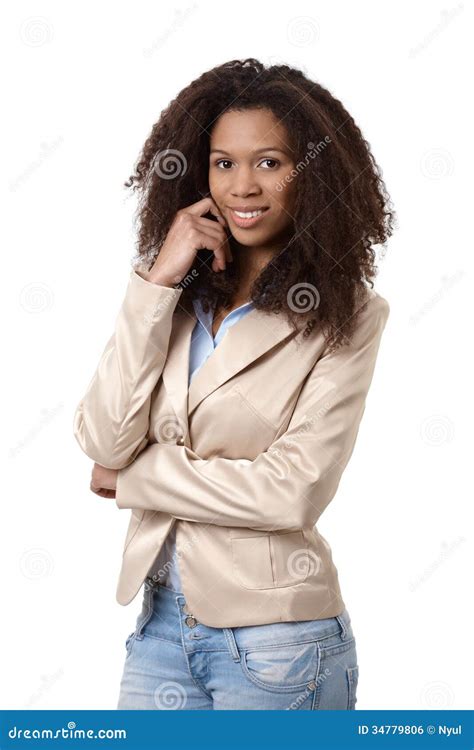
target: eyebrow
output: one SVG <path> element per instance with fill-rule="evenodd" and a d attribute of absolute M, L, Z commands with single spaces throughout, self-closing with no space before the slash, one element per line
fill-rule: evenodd
<path fill-rule="evenodd" d="M 273 152 L 279 152 L 285 154 L 287 153 L 283 150 L 276 147 L 264 147 L 254 151 L 253 153 L 257 154 L 259 153 L 272 151 Z M 229 153 L 224 150 L 220 149 L 212 149 L 210 152 L 211 154 L 216 153 L 220 153 L 228 155 L 230 155 Z"/>

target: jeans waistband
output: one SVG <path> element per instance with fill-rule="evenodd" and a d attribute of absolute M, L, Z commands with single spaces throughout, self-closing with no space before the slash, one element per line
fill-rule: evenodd
<path fill-rule="evenodd" d="M 220 640 L 225 642 L 234 661 L 240 661 L 240 649 L 263 645 L 267 644 L 273 640 L 284 642 L 298 641 L 308 639 L 324 639 L 339 633 L 342 640 L 353 638 L 350 617 L 346 609 L 337 616 L 320 620 L 296 621 L 289 621 L 265 624 L 222 628 L 217 628 L 201 623 L 187 605 L 184 593 L 173 589 L 150 579 L 145 579 L 144 614 L 136 637 L 143 637 L 143 630 L 153 614 L 154 597 L 162 600 L 165 611 L 173 612 L 173 616 L 180 620 L 185 633 L 204 631 L 213 641 Z M 188 631 L 186 617 L 192 617 L 192 628 Z M 339 630 L 335 629 L 334 619 L 338 624 Z"/>

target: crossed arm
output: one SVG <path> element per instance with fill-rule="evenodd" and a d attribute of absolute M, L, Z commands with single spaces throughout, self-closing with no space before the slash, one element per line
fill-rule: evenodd
<path fill-rule="evenodd" d="M 119 469 L 117 477 L 116 503 L 119 508 L 151 509 L 166 512 L 176 518 L 195 522 L 270 531 L 277 529 L 296 530 L 314 525 L 335 494 L 342 474 L 352 454 L 374 370 L 381 337 L 389 314 L 389 305 L 382 297 L 374 297 L 361 314 L 360 322 L 351 343 L 319 359 L 305 381 L 286 432 L 254 460 L 218 458 L 203 459 L 186 446 L 150 444 L 128 465 Z"/>
<path fill-rule="evenodd" d="M 313 526 L 336 492 L 341 476 L 353 450 L 374 370 L 381 337 L 389 314 L 389 304 L 380 296 L 372 298 L 360 316 L 358 326 L 351 343 L 321 357 L 306 378 L 286 432 L 254 460 L 218 458 L 204 459 L 184 445 L 147 444 L 151 395 L 161 375 L 167 356 L 173 313 L 183 290 L 153 284 L 132 270 L 113 336 L 107 343 L 96 371 L 74 415 L 74 435 L 85 454 L 102 466 L 117 470 L 116 503 L 119 508 L 151 509 L 168 513 L 178 519 L 227 526 L 271 530 L 279 529 L 294 530 Z"/>

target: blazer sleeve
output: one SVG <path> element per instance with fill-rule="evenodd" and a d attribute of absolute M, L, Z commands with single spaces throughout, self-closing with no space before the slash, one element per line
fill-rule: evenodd
<path fill-rule="evenodd" d="M 150 443 L 132 464 L 118 472 L 115 501 L 119 508 L 152 509 L 169 513 L 173 517 L 193 522 L 272 531 L 276 529 L 297 530 L 314 525 L 335 494 L 342 474 L 353 450 L 374 370 L 381 337 L 389 314 L 389 305 L 383 297 L 378 295 L 370 300 L 361 313 L 356 331 L 350 343 L 320 358 L 306 378 L 287 429 L 269 448 L 254 460 L 214 457 L 206 461 L 187 447 Z"/>
<path fill-rule="evenodd" d="M 147 443 L 151 394 L 161 374 L 166 360 L 174 310 L 183 290 L 159 285 L 147 281 L 138 270 L 132 270 L 129 277 L 126 293 L 117 317 L 114 332 L 105 347 L 94 375 L 74 414 L 73 425 L 74 435 L 84 453 L 100 465 L 108 468 L 119 469 L 131 462 Z"/>

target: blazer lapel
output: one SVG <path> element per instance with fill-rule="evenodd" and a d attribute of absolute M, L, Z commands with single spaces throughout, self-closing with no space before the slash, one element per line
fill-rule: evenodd
<path fill-rule="evenodd" d="M 162 380 L 168 396 L 173 406 L 177 419 L 177 428 L 183 431 L 185 445 L 190 447 L 187 405 L 188 387 L 189 360 L 192 332 L 197 319 L 192 305 L 178 306 L 175 311 L 173 318 L 173 324 L 169 344 L 167 358 L 162 373 Z"/>
<path fill-rule="evenodd" d="M 295 335 L 294 329 L 283 314 L 270 314 L 254 308 L 228 329 L 220 343 L 196 373 L 188 388 L 189 360 L 192 333 L 197 319 L 192 305 L 177 308 L 170 341 L 167 360 L 162 375 L 163 382 L 185 436 L 185 444 L 190 447 L 188 418 L 204 399 L 228 380 L 289 336 Z"/>

